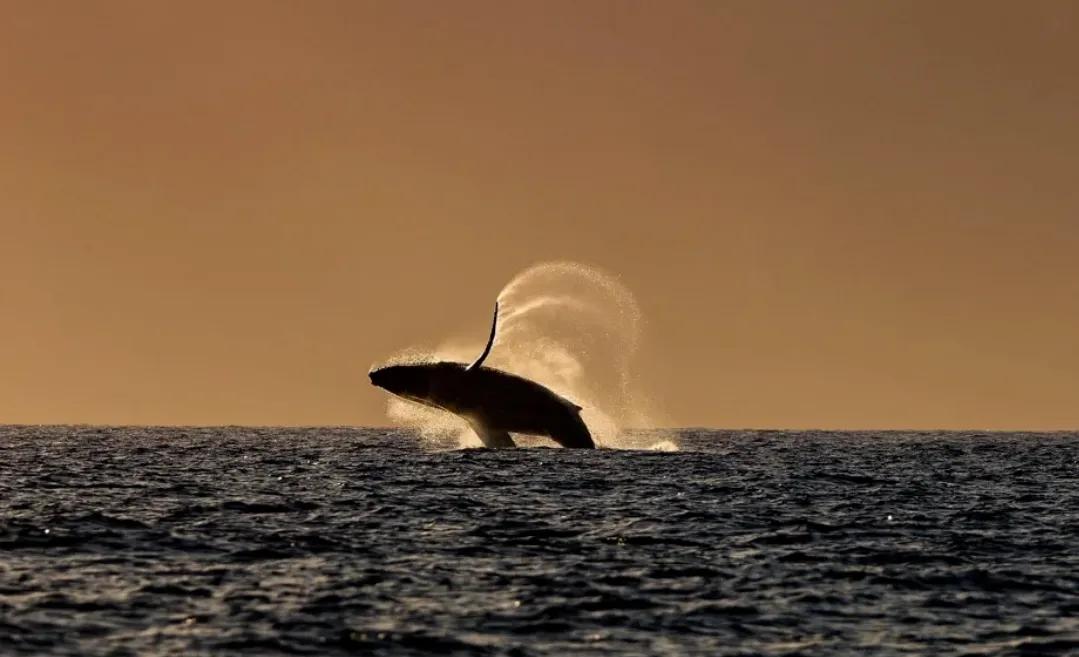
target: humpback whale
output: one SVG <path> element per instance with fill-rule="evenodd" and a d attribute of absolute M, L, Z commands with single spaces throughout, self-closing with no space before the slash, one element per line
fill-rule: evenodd
<path fill-rule="evenodd" d="M 500 307 L 496 301 L 490 335 L 482 353 L 470 364 L 445 361 L 429 363 L 391 365 L 369 371 L 372 384 L 404 399 L 453 413 L 466 421 L 486 447 L 505 448 L 516 446 L 510 434 L 515 433 L 548 437 L 564 447 L 575 448 L 596 448 L 592 438 L 580 415 L 581 407 L 532 380 L 483 365 L 495 342 Z"/>

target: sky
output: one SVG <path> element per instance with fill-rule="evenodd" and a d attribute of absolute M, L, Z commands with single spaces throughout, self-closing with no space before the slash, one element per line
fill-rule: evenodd
<path fill-rule="evenodd" d="M 907 1 L 434 2 L 6 1 L 0 11 L 0 422 L 147 424 L 387 424 L 385 394 L 367 384 L 367 368 L 403 348 L 459 336 L 486 337 L 491 300 L 516 273 L 542 260 L 577 260 L 613 273 L 638 296 L 646 330 L 635 373 L 669 425 L 772 428 L 917 428 L 1062 429 L 1079 427 L 1079 7 L 1075 2 Z"/>

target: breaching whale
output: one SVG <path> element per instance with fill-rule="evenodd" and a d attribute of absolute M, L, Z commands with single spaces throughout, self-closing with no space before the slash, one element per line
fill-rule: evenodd
<path fill-rule="evenodd" d="M 500 305 L 496 302 L 490 335 L 483 351 L 472 364 L 444 361 L 428 363 L 392 365 L 372 370 L 369 374 L 372 384 L 404 399 L 450 412 L 464 419 L 471 427 L 486 447 L 515 447 L 511 433 L 549 437 L 566 448 L 596 448 L 592 438 L 580 415 L 581 407 L 532 380 L 482 365 L 490 353 L 496 337 Z"/>

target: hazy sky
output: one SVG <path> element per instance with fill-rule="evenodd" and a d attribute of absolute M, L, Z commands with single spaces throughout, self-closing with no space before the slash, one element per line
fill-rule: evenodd
<path fill-rule="evenodd" d="M 514 273 L 542 259 L 577 259 L 615 272 L 638 295 L 647 326 L 638 372 L 672 424 L 735 427 L 899 427 L 1072 428 L 1079 426 L 1079 8 L 1076 2 L 817 2 L 747 0 L 743 2 L 101 2 L 6 0 L 0 11 L 0 422 L 385 424 L 385 394 L 368 386 L 367 367 L 403 347 L 486 333 L 490 301 Z"/>

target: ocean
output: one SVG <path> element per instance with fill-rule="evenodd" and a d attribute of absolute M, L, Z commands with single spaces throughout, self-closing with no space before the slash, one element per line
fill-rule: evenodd
<path fill-rule="evenodd" d="M 480 450 L 427 442 L 408 430 L 353 428 L 141 428 L 0 426 L 0 654 L 9 655 L 771 655 L 1079 655 L 1079 434 L 722 431 L 695 429 L 633 435 L 640 447 L 672 440 L 679 451 L 526 449 Z"/>

